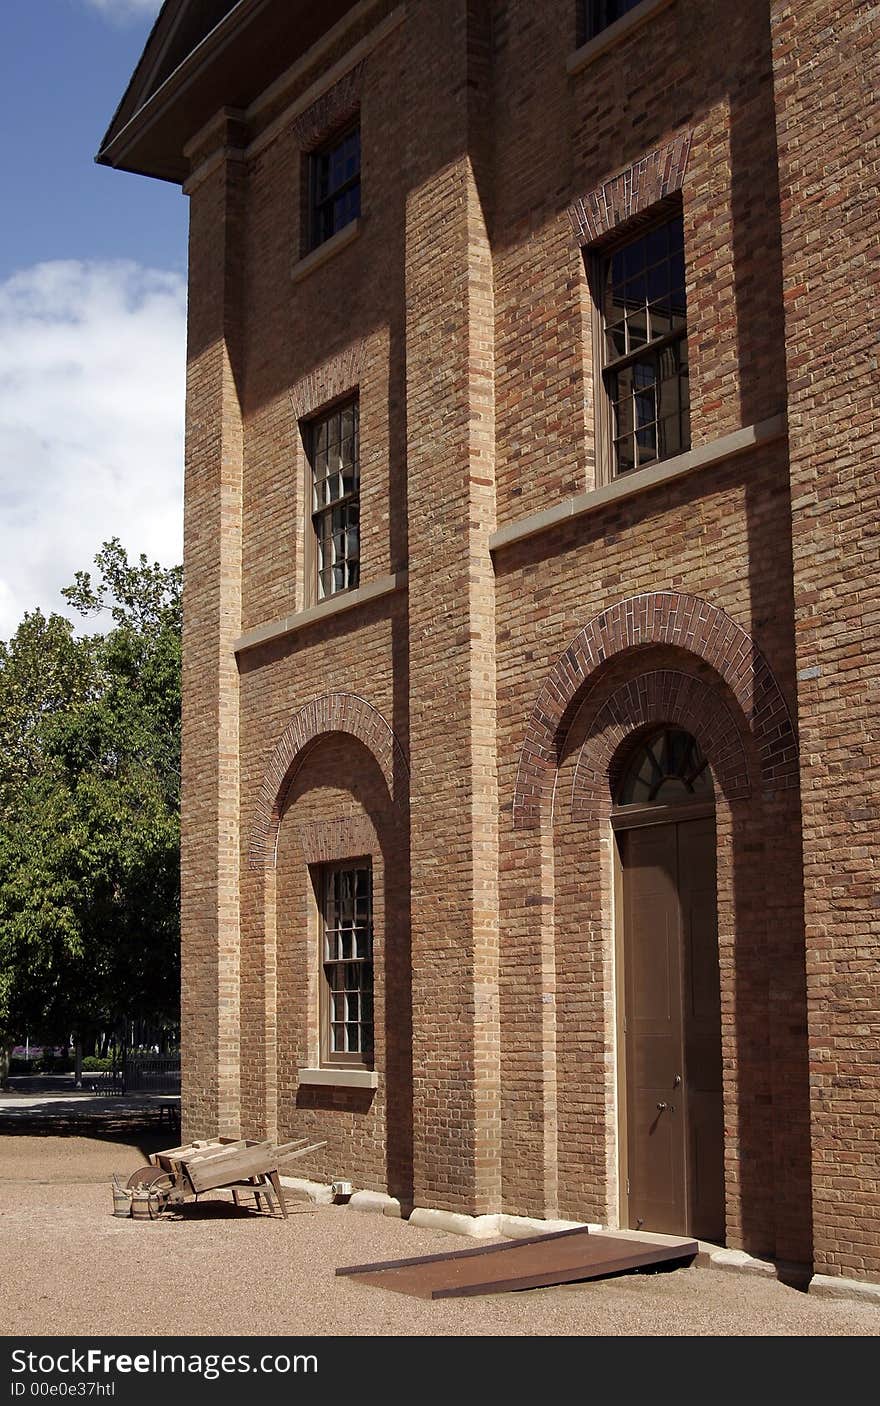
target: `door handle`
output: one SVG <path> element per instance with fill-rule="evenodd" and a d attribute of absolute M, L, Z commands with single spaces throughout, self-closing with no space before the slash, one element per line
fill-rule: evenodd
<path fill-rule="evenodd" d="M 675 1105 L 664 1102 L 658 1102 L 656 1106 L 659 1112 L 667 1111 L 674 1112 L 675 1110 Z"/>
<path fill-rule="evenodd" d="M 675 1074 L 673 1082 L 674 1087 L 679 1087 L 682 1081 L 680 1074 Z"/>

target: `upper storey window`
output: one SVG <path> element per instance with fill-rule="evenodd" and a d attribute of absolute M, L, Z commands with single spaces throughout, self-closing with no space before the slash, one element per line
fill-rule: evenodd
<path fill-rule="evenodd" d="M 642 0 L 584 0 L 583 11 L 584 40 L 589 41 L 642 2 Z"/>
<path fill-rule="evenodd" d="M 316 248 L 360 216 L 360 126 L 356 125 L 337 135 L 329 142 L 311 154 L 311 247 Z"/>
<path fill-rule="evenodd" d="M 602 319 L 602 377 L 610 406 L 614 473 L 621 474 L 679 454 L 690 448 L 689 390 L 685 282 L 682 217 L 679 213 L 616 248 L 599 261 L 599 290 Z"/>

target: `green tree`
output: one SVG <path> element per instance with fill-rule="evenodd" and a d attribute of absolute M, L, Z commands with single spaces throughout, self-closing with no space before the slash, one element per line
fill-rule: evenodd
<path fill-rule="evenodd" d="M 77 637 L 62 616 L 28 615 L 0 656 L 0 814 L 0 1045 L 7 1048 L 28 1029 L 52 1036 L 120 1025 L 139 1018 L 162 1024 L 177 1022 L 179 981 L 180 569 L 130 562 L 116 538 L 96 555 L 97 577 L 82 571 L 62 595 L 83 616 L 109 615 L 112 625 L 106 632 Z"/>

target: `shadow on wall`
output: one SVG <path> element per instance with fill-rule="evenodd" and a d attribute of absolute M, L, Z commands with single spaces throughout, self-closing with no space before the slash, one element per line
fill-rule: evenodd
<path fill-rule="evenodd" d="M 753 1092 L 770 1103 L 771 1116 L 765 1121 L 772 1151 L 775 1190 L 775 1254 L 782 1259 L 810 1265 L 813 1253 L 810 1100 L 801 825 L 799 788 L 771 791 L 766 786 L 763 801 L 766 887 L 762 897 L 765 949 L 767 1035 L 750 1029 L 745 1017 L 746 992 L 737 998 L 737 1028 L 743 1060 L 753 1042 L 762 1047 L 771 1076 L 768 1089 Z M 769 7 L 757 6 L 744 22 L 753 26 L 754 62 L 744 65 L 729 93 L 733 272 L 742 424 L 749 424 L 786 410 L 786 371 L 780 206 Z M 781 491 L 771 497 L 765 483 L 746 481 L 746 507 L 752 638 L 772 663 L 785 695 L 795 704 L 795 658 L 791 503 L 783 449 L 780 445 L 777 480 Z M 755 867 L 745 834 L 735 844 L 737 908 L 749 913 L 740 931 L 757 932 L 761 924 L 752 890 Z M 741 1133 L 748 1124 L 745 1090 L 741 1099 Z M 750 1228 L 744 1219 L 744 1244 L 750 1249 Z M 750 1199 L 744 1195 L 744 1218 Z"/>

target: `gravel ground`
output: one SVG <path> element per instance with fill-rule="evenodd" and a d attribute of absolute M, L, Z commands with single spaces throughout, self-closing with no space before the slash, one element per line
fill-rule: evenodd
<path fill-rule="evenodd" d="M 100 1136 L 0 1133 L 0 1263 L 16 1271 L 0 1276 L 0 1313 L 6 1335 L 218 1335 L 655 1336 L 875 1336 L 880 1334 L 880 1310 L 872 1306 L 811 1298 L 773 1281 L 715 1270 L 691 1269 L 458 1301 L 427 1302 L 334 1277 L 335 1266 L 468 1247 L 472 1242 L 352 1209 L 296 1204 L 287 1222 L 236 1210 L 225 1196 L 187 1205 L 177 1217 L 153 1223 L 113 1218 L 109 1184 L 112 1172 L 129 1172 L 144 1162 L 146 1152 L 168 1144 L 167 1132 L 104 1127 Z"/>

